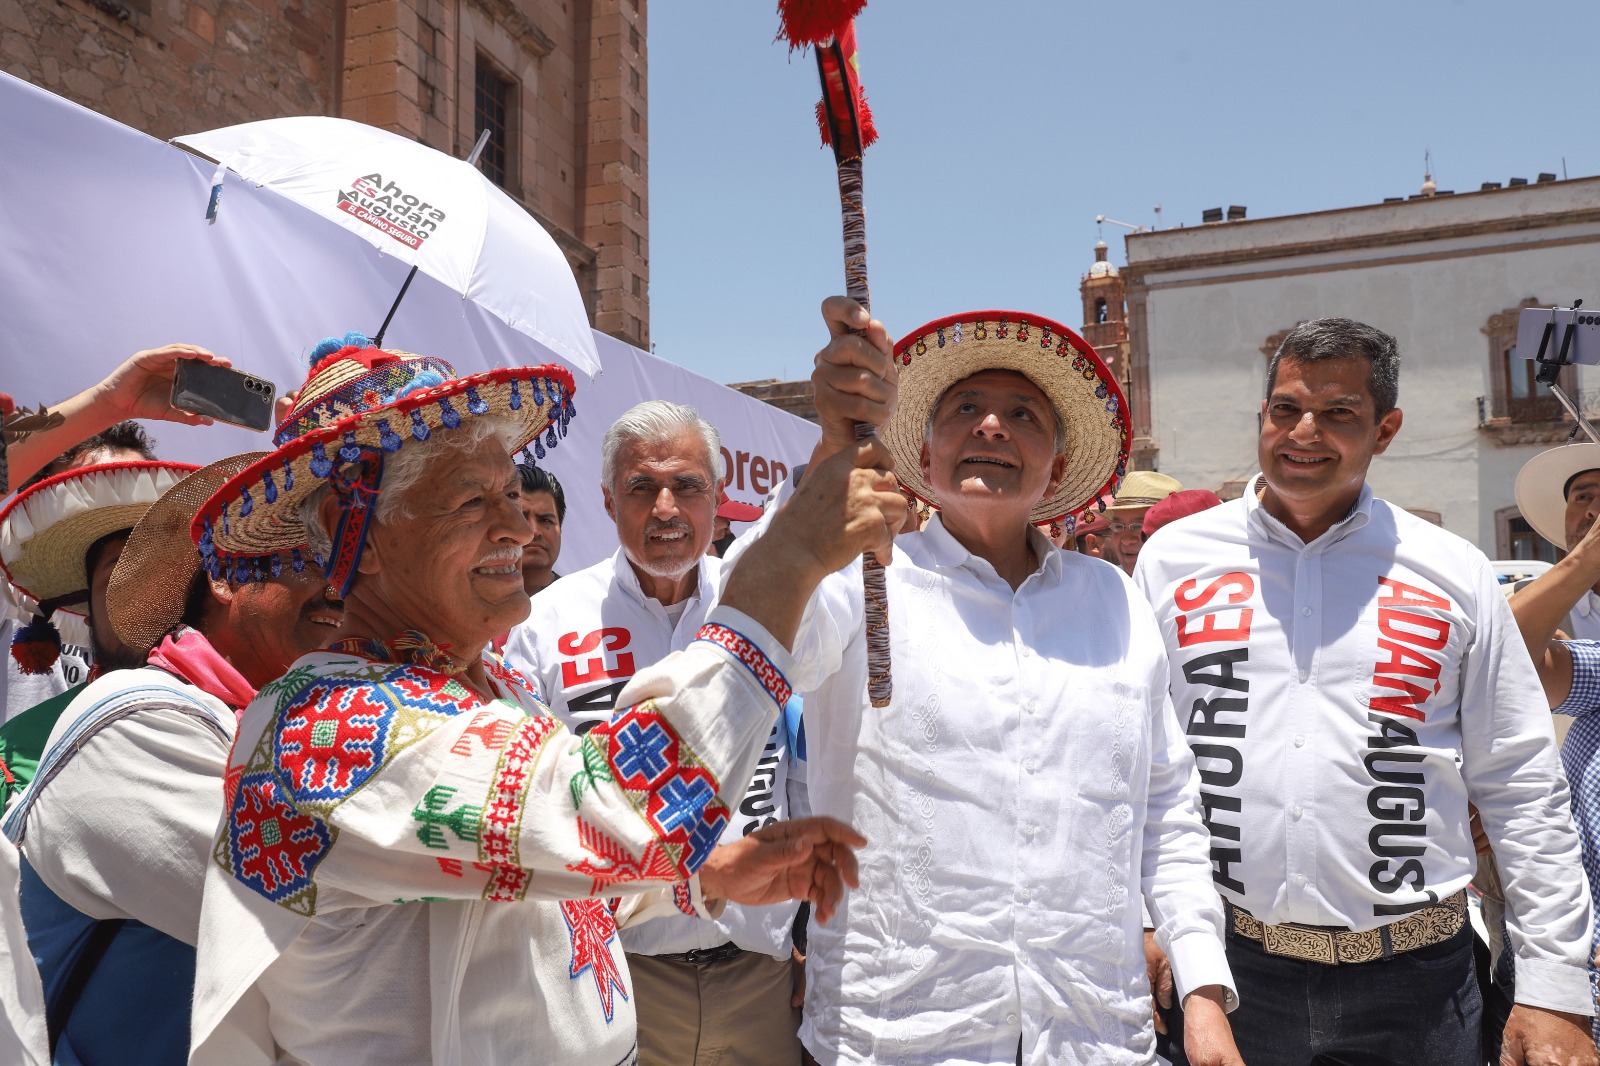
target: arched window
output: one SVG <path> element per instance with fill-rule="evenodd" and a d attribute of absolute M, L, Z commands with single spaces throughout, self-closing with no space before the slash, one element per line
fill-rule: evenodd
<path fill-rule="evenodd" d="M 1097 297 L 1095 303 L 1095 322 L 1102 325 L 1108 321 L 1108 306 L 1105 297 Z"/>

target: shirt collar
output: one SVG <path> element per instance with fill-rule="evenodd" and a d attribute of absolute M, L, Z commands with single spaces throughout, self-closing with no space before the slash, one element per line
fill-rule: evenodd
<path fill-rule="evenodd" d="M 1352 533 L 1366 526 L 1370 521 L 1375 496 L 1369 484 L 1364 481 L 1357 499 L 1348 514 L 1334 524 L 1311 544 L 1307 544 L 1283 523 L 1266 510 L 1259 495 L 1265 484 L 1264 474 L 1259 474 L 1249 482 L 1245 496 L 1248 519 L 1254 526 L 1268 535 L 1296 546 L 1307 548 L 1319 544 L 1325 546 L 1335 543 Z"/>
<path fill-rule="evenodd" d="M 1584 596 L 1580 598 L 1576 605 L 1577 612 L 1586 617 L 1595 612 L 1600 602 L 1600 598 L 1591 589 L 1586 591 Z"/>
<path fill-rule="evenodd" d="M 980 567 L 983 573 L 996 574 L 994 567 L 988 561 L 971 553 L 943 526 L 941 513 L 935 511 L 920 535 L 933 563 L 943 568 Z M 1034 573 L 1054 576 L 1060 572 L 1061 562 L 1056 548 L 1042 532 L 1030 524 L 1027 528 L 1028 542 L 1041 562 Z"/>
<path fill-rule="evenodd" d="M 659 601 L 643 592 L 636 573 L 623 548 L 619 547 L 612 558 L 617 586 L 638 603 L 649 609 L 652 605 L 665 614 L 665 608 Z M 696 565 L 697 569 L 696 587 L 687 602 L 706 597 L 712 590 L 709 585 L 714 581 L 713 566 L 707 562 L 709 556 L 701 559 Z"/>

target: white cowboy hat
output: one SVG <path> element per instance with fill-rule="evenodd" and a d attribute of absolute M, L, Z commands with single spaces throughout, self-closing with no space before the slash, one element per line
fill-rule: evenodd
<path fill-rule="evenodd" d="M 1522 516 L 1535 531 L 1560 549 L 1566 550 L 1565 518 L 1567 485 L 1576 475 L 1590 469 L 1600 469 L 1600 446 L 1593 443 L 1576 443 L 1548 450 L 1533 457 L 1520 469 L 1515 482 L 1515 499 Z"/>

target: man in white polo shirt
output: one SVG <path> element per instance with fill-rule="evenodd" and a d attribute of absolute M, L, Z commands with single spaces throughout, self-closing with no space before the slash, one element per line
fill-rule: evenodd
<path fill-rule="evenodd" d="M 609 428 L 602 441 L 602 486 L 606 507 L 616 526 L 620 547 L 610 558 L 551 585 L 533 598 L 530 617 L 512 630 L 504 650 L 508 660 L 532 678 L 555 716 L 578 734 L 611 720 L 617 695 L 633 676 L 692 643 L 712 606 L 724 564 L 708 552 L 717 502 L 721 451 L 719 433 L 691 407 L 650 399 L 628 410 Z M 642 1066 L 687 1066 L 733 1062 L 797 1062 L 800 1056 L 790 933 L 796 902 L 755 907 L 731 903 L 716 920 L 678 914 L 628 926 L 620 933 L 636 992 Z M 749 786 L 721 837 L 731 842 L 787 816 L 785 781 L 789 760 L 787 733 L 781 722 L 772 730 Z"/>
<path fill-rule="evenodd" d="M 1527 651 L 1487 560 L 1470 544 L 1375 497 L 1365 482 L 1368 465 L 1399 432 L 1398 354 L 1392 337 L 1348 319 L 1321 319 L 1291 330 L 1270 365 L 1259 446 L 1262 473 L 1242 498 L 1160 529 L 1144 547 L 1134 578 L 1155 607 L 1169 651 L 1173 702 L 1200 767 L 1201 806 L 1211 831 L 1212 875 L 1229 908 L 1228 954 L 1243 1004 L 1232 1020 L 1242 1055 L 1254 1066 L 1324 1062 L 1480 1063 L 1480 1005 L 1463 891 L 1476 869 L 1467 802 L 1475 803 L 1504 872 L 1518 1002 L 1505 1028 L 1503 1063 L 1595 1063 L 1587 966 L 1590 907 L 1548 713 Z"/>

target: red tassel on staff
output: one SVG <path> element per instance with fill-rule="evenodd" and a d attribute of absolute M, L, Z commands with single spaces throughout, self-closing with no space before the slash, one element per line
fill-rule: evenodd
<path fill-rule="evenodd" d="M 780 19 L 779 38 L 788 41 L 791 50 L 821 45 L 834 38 L 845 25 L 855 18 L 866 5 L 866 0 L 779 0 L 777 8 Z"/>
<path fill-rule="evenodd" d="M 853 21 L 845 23 L 829 42 L 815 47 L 824 99 L 818 105 L 818 122 L 824 145 L 833 146 L 837 161 L 859 158 L 863 150 L 877 139 L 877 132 L 860 83 L 858 55 Z"/>

